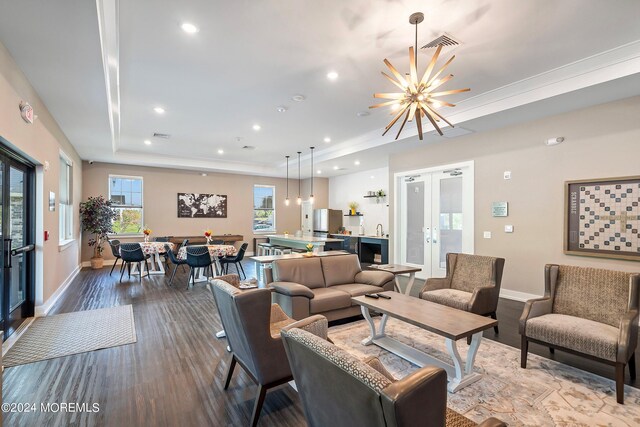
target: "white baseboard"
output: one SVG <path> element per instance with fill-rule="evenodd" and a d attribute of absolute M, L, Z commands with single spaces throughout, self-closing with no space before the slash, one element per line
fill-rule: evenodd
<path fill-rule="evenodd" d="M 531 299 L 540 298 L 542 295 L 533 294 L 516 291 L 511 290 L 502 288 L 500 292 L 500 297 L 503 298 L 523 302 L 525 302 Z"/>
<path fill-rule="evenodd" d="M 52 307 L 63 294 L 69 286 L 79 273 L 81 269 L 82 265 L 78 265 L 67 278 L 49 298 L 44 304 L 35 307 L 35 317 L 46 316 Z"/>

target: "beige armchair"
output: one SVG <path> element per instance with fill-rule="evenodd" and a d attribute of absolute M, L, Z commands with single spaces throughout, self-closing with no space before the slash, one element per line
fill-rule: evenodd
<path fill-rule="evenodd" d="M 466 254 L 448 253 L 446 268 L 447 273 L 445 278 L 428 278 L 420 294 L 420 298 L 433 302 L 477 314 L 497 319 L 496 314 L 505 260 L 501 258 Z M 500 333 L 497 324 L 494 328 L 495 334 Z"/>
<path fill-rule="evenodd" d="M 291 381 L 292 377 L 283 346 L 280 334 L 281 328 L 293 324 L 322 336 L 326 339 L 327 324 L 326 319 L 311 318 L 305 319 L 296 324 L 295 320 L 288 317 L 277 304 L 271 304 L 271 292 L 267 289 L 242 290 L 218 277 L 210 283 L 231 351 L 231 358 L 229 362 L 224 388 L 226 390 L 230 384 L 235 366 L 239 364 L 256 383 L 258 388 L 251 421 L 252 426 L 256 426 L 268 389 Z M 235 274 L 225 278 L 236 284 Z"/>
<path fill-rule="evenodd" d="M 422 368 L 400 380 L 396 380 L 384 367 L 377 358 L 371 358 L 364 362 L 357 359 L 329 342 L 291 324 L 282 330 L 284 345 L 303 406 L 307 423 L 311 427 L 352 427 L 356 426 L 379 427 L 448 426 L 467 427 L 478 425 L 456 412 L 447 408 L 447 375 L 443 369 L 430 366 Z M 506 425 L 493 417 L 481 423 L 481 427 L 497 427 Z"/>
<path fill-rule="evenodd" d="M 624 379 L 625 365 L 629 365 L 630 377 L 635 380 L 635 350 L 637 346 L 640 293 L 640 275 L 616 271 L 572 266 L 545 265 L 545 297 L 528 301 L 525 306 L 519 324 L 519 331 L 521 335 L 521 367 L 526 368 L 529 341 L 550 347 L 551 351 L 558 349 L 579 355 L 615 366 L 616 393 L 618 403 L 624 403 Z"/>

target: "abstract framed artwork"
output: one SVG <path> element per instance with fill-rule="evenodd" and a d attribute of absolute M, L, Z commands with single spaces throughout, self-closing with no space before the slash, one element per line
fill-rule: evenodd
<path fill-rule="evenodd" d="M 565 182 L 565 199 L 564 250 L 565 254 L 622 259 L 640 261 L 640 176 L 572 181 Z"/>
<path fill-rule="evenodd" d="M 208 194 L 200 193 L 178 193 L 178 218 L 227 218 L 227 195 Z"/>

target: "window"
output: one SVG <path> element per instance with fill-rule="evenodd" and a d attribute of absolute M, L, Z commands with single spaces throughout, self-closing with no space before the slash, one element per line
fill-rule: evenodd
<path fill-rule="evenodd" d="M 62 151 L 60 154 L 60 171 L 59 194 L 59 239 L 61 243 L 68 241 L 73 239 L 73 219 L 72 196 L 73 168 L 73 163 Z"/>
<path fill-rule="evenodd" d="M 136 235 L 142 233 L 143 223 L 143 181 L 142 177 L 136 177 L 109 175 L 109 198 L 112 202 L 112 207 L 119 213 L 114 222 L 114 234 L 123 235 Z"/>
<path fill-rule="evenodd" d="M 253 217 L 253 231 L 258 233 L 263 232 L 276 232 L 275 219 L 276 214 L 275 209 L 275 186 L 254 185 L 253 198 L 254 202 Z"/>

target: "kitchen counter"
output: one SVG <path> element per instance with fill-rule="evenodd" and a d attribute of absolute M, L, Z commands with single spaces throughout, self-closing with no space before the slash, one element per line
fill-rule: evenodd
<path fill-rule="evenodd" d="M 341 234 L 337 233 L 339 234 L 330 234 L 330 236 L 350 237 L 355 238 L 362 238 L 379 239 L 388 240 L 389 238 L 385 236 L 367 235 L 355 235 Z"/>
<path fill-rule="evenodd" d="M 266 235 L 269 239 L 270 243 L 292 248 L 305 249 L 307 244 L 311 244 L 314 246 L 314 250 L 321 251 L 325 250 L 325 245 L 340 247 L 342 240 L 340 239 L 320 237 L 306 235 L 295 237 L 297 236 L 291 234 L 287 235 L 281 234 L 283 235 Z"/>

